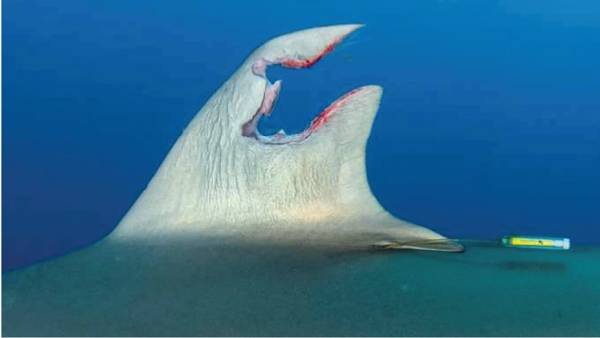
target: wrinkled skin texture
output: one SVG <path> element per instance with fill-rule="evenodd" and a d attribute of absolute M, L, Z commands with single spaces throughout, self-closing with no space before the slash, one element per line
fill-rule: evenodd
<path fill-rule="evenodd" d="M 287 138 L 277 144 L 268 143 L 269 139 L 243 127 L 260 113 L 267 113 L 276 94 L 266 77 L 266 66 L 276 64 L 297 68 L 310 67 L 359 25 L 343 25 L 318 28 L 293 33 L 271 40 L 251 54 L 238 70 L 207 102 L 180 137 L 141 196 L 110 236 L 92 246 L 58 259 L 9 273 L 3 277 L 3 301 L 4 333 L 11 335 L 138 335 L 262 334 L 260 330 L 227 331 L 225 323 L 234 309 L 245 319 L 238 309 L 256 308 L 269 318 L 285 313 L 292 317 L 281 318 L 280 324 L 293 321 L 294 312 L 278 312 L 277 308 L 297 286 L 312 294 L 314 285 L 329 286 L 327 275 L 318 274 L 327 267 L 363 254 L 374 244 L 388 248 L 401 247 L 445 251 L 461 251 L 461 246 L 428 229 L 394 218 L 381 207 L 369 190 L 365 168 L 365 147 L 382 94 L 379 86 L 365 86 L 348 93 L 315 118 L 305 133 Z M 305 273 L 287 277 L 285 271 L 294 267 L 318 273 L 316 285 Z M 264 296 L 272 287 L 263 289 L 252 284 L 266 278 L 274 288 L 276 299 Z M 248 323 L 233 318 L 241 329 Z M 269 268 L 274 259 L 277 269 Z M 280 281 L 292 282 L 287 288 Z M 282 334 L 287 331 L 267 331 Z"/>
<path fill-rule="evenodd" d="M 269 41 L 252 53 L 239 69 L 210 99 L 183 133 L 144 192 L 111 236 L 110 240 L 154 242 L 197 235 L 236 239 L 257 243 L 309 243 L 333 246 L 362 247 L 381 242 L 411 242 L 445 238 L 431 230 L 394 218 L 381 207 L 369 190 L 365 168 L 365 152 L 367 139 L 382 95 L 382 89 L 377 86 L 360 87 L 337 101 L 314 120 L 305 137 L 296 136 L 295 141 L 282 144 L 267 144 L 249 135 L 243 127 L 270 103 L 279 88 L 271 85 L 265 75 L 267 65 L 277 64 L 295 68 L 310 67 L 334 48 L 342 39 L 361 26 L 357 25 L 342 25 L 310 29 L 282 36 Z M 448 242 L 444 249 L 460 251 L 458 244 Z"/>

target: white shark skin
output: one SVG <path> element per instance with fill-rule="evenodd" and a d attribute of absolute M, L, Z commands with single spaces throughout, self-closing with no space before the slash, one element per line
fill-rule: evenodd
<path fill-rule="evenodd" d="M 285 144 L 266 144 L 255 138 L 242 136 L 242 128 L 258 111 L 268 84 L 260 69 L 263 64 L 292 58 L 312 60 L 330 45 L 360 26 L 344 25 L 307 30 L 274 39 L 255 51 L 233 76 L 212 97 L 183 133 L 148 186 L 115 230 L 106 238 L 91 246 L 60 258 L 37 264 L 2 275 L 2 303 L 3 335 L 12 336 L 175 336 L 259 335 L 272 332 L 278 335 L 313 332 L 305 328 L 300 331 L 287 331 L 289 318 L 278 323 L 279 315 L 307 311 L 304 316 L 311 318 L 314 304 L 297 305 L 312 294 L 335 292 L 328 277 L 338 264 L 366 256 L 360 251 L 377 244 L 386 247 L 449 251 L 461 251 L 463 247 L 451 241 L 431 242 L 426 240 L 445 238 L 431 230 L 396 219 L 384 210 L 370 193 L 365 171 L 365 146 L 382 92 L 378 86 L 362 87 L 334 103 L 331 117 L 307 137 L 290 137 L 295 141 Z M 265 324 L 258 332 L 244 326 L 249 317 L 248 312 L 256 313 Z M 386 278 L 395 274 L 369 268 L 364 271 Z M 356 304 L 372 304 L 372 293 L 367 300 L 359 298 Z M 351 288 L 342 298 L 355 298 L 355 289 Z M 229 330 L 231 318 L 237 318 L 234 331 Z M 384 296 L 382 302 L 393 302 L 396 307 L 399 297 L 388 300 Z"/>
<path fill-rule="evenodd" d="M 390 257 L 352 252 L 347 255 L 323 255 L 320 251 L 275 247 L 280 239 L 286 244 L 319 243 L 338 248 L 384 239 L 400 241 L 442 237 L 430 231 L 393 218 L 380 207 L 369 191 L 364 170 L 364 147 L 381 94 L 380 87 L 368 87 L 349 97 L 329 121 L 301 143 L 282 145 L 265 145 L 252 138 L 240 137 L 241 125 L 251 118 L 260 102 L 249 95 L 241 84 L 258 82 L 261 94 L 266 83 L 247 74 L 244 67 L 220 89 L 186 130 L 147 189 L 111 236 L 82 251 L 2 275 L 2 336 L 466 336 L 487 334 L 500 336 L 553 335 L 567 327 L 582 336 L 597 336 L 598 306 L 593 302 L 578 300 L 598 298 L 598 252 L 587 251 L 553 259 L 486 246 L 461 256 L 407 254 Z M 292 34 L 296 40 L 335 36 L 357 26 L 338 26 Z M 262 247 L 196 245 L 199 239 L 219 237 L 266 245 Z M 524 302 L 525 306 L 515 306 L 513 299 L 522 296 L 525 289 L 532 300 L 553 295 L 557 300 L 542 308 L 531 302 Z M 513 321 L 536 313 L 530 325 L 515 327 Z M 525 281 L 515 268 L 529 270 Z M 565 292 L 556 293 L 556 284 L 564 285 Z M 583 311 L 564 311 L 579 306 Z M 223 175 L 235 171 L 236 177 Z M 216 110 L 231 105 L 231 110 Z"/>
<path fill-rule="evenodd" d="M 266 144 L 255 138 L 242 135 L 242 126 L 253 118 L 271 87 L 264 74 L 266 65 L 292 60 L 298 65 L 316 62 L 346 36 L 362 25 L 340 25 L 309 29 L 285 35 L 271 40 L 253 52 L 235 73 L 209 100 L 181 135 L 147 187 L 108 239 L 112 241 L 160 242 L 176 238 L 204 237 L 245 241 L 254 243 L 303 244 L 364 247 L 377 243 L 402 243 L 445 238 L 428 229 L 395 218 L 382 208 L 370 192 L 365 169 L 365 152 L 367 139 L 382 95 L 382 87 L 368 86 L 357 89 L 340 103 L 326 123 L 305 139 L 285 144 Z M 449 241 L 443 250 L 460 252 L 461 246 Z M 412 248 L 440 249 L 418 244 Z"/>

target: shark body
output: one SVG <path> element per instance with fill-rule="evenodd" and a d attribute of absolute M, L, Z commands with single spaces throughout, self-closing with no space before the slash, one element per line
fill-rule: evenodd
<path fill-rule="evenodd" d="M 203 292 L 192 285 L 209 277 L 196 275 L 200 269 L 207 274 L 218 269 L 219 281 L 237 278 L 221 267 L 228 259 L 202 247 L 219 247 L 219 252 L 231 252 L 230 248 L 265 247 L 270 254 L 282 247 L 320 247 L 343 252 L 371 248 L 401 248 L 461 252 L 462 246 L 429 229 L 397 219 L 384 210 L 371 193 L 365 170 L 365 146 L 383 93 L 380 86 L 364 86 L 346 93 L 314 118 L 306 130 L 293 136 L 280 133 L 269 136 L 261 135 L 256 128 L 261 116 L 270 114 L 281 87 L 281 82 L 271 83 L 266 76 L 268 66 L 277 65 L 293 68 L 307 68 L 318 62 L 359 25 L 341 25 L 309 29 L 275 38 L 254 51 L 234 74 L 208 101 L 184 131 L 144 191 L 114 231 L 95 245 L 62 257 L 3 275 L 3 313 L 6 332 L 14 335 L 96 334 L 105 335 L 154 334 L 160 324 L 156 313 L 148 314 L 157 306 L 170 308 L 174 317 L 170 323 L 183 323 L 191 311 L 202 317 L 205 306 L 188 304 L 188 293 Z M 146 315 L 129 317 L 133 308 Z M 245 256 L 237 265 L 252 259 Z"/>

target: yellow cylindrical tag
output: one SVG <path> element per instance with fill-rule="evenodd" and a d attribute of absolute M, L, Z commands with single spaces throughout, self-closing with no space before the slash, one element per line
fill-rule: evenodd
<path fill-rule="evenodd" d="M 570 249 L 570 240 L 567 238 L 559 238 L 524 236 L 507 236 L 502 239 L 502 243 L 506 246 L 512 247 L 533 248 L 551 249 L 566 250 Z"/>

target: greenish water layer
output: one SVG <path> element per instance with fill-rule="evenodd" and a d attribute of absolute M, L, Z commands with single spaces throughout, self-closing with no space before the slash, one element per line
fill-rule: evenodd
<path fill-rule="evenodd" d="M 104 242 L 63 258 L 5 274 L 3 278 L 3 335 L 85 336 L 94 335 L 150 335 L 307 336 L 380 336 L 481 336 L 492 335 L 513 336 L 600 335 L 600 248 L 575 248 L 570 251 L 544 251 L 468 245 L 465 254 L 431 252 L 342 252 L 313 249 L 251 248 L 231 248 L 181 244 L 169 246 L 121 246 Z"/>

